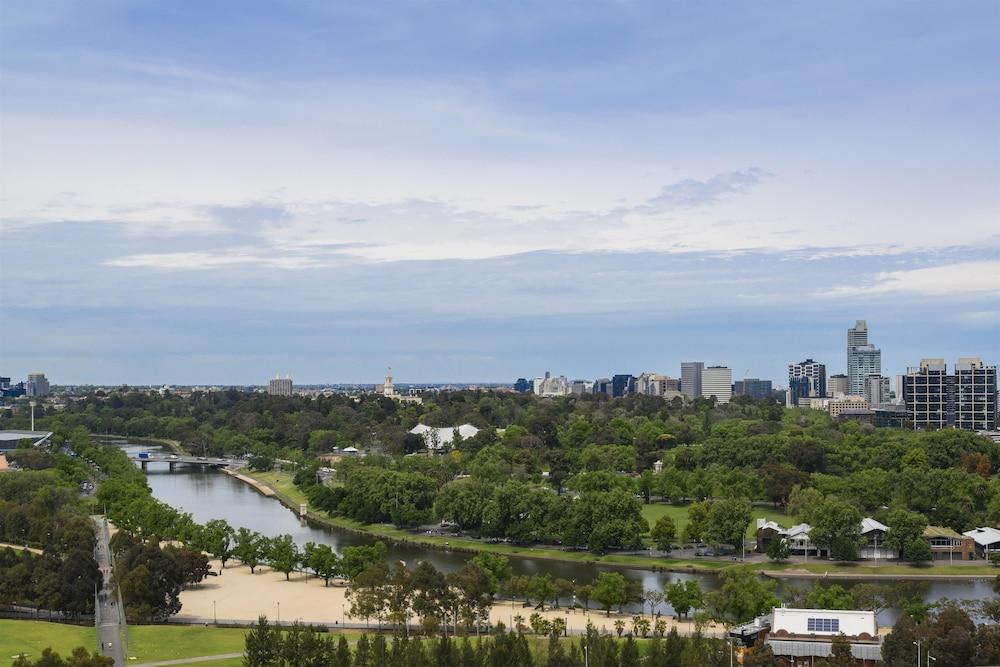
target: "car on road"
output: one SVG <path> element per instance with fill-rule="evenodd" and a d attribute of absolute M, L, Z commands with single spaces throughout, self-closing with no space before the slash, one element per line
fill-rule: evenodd
<path fill-rule="evenodd" d="M 168 457 L 172 460 L 176 460 L 179 458 L 178 455 L 174 454 L 172 454 Z"/>

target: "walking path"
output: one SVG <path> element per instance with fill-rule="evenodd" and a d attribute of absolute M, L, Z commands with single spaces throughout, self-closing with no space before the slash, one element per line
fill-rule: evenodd
<path fill-rule="evenodd" d="M 95 599 L 95 622 L 101 654 L 113 658 L 115 662 L 115 667 L 123 667 L 127 664 L 124 659 L 120 638 L 125 625 L 124 613 L 117 601 L 117 596 L 113 591 L 113 558 L 111 553 L 109 528 L 105 517 L 97 515 L 90 518 L 95 522 L 97 540 L 95 551 L 95 558 L 102 573 L 102 586 Z"/>

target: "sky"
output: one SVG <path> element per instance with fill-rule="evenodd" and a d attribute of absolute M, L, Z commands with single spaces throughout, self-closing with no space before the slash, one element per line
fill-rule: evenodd
<path fill-rule="evenodd" d="M 281 372 L 299 383 L 378 382 L 390 364 L 398 383 L 504 381 L 551 372 L 579 379 L 649 371 L 678 376 L 681 360 L 730 365 L 734 376 L 786 380 L 788 363 L 814 357 L 833 373 L 846 371 L 846 329 L 865 318 L 887 374 L 901 373 L 924 357 L 978 356 L 1000 364 L 1000 2 L 496 2 L 191 2 L 6 0 L 0 16 L 0 374 L 19 378 L 40 369 L 55 383 L 258 384 Z"/>

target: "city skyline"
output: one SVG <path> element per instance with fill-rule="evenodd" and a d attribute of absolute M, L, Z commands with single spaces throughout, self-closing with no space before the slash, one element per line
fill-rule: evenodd
<path fill-rule="evenodd" d="M 810 357 L 844 373 L 844 331 L 857 319 L 867 319 L 886 375 L 900 374 L 926 357 L 1000 359 L 1000 162 L 996 148 L 1000 94 L 1000 4 L 967 2 L 960 13 L 944 4 L 637 4 L 526 5 L 519 10 L 454 4 L 276 5 L 51 4 L 6 2 L 0 25 L 4 51 L 0 221 L 0 345 L 4 375 L 21 378 L 41 368 L 54 384 L 259 384 L 278 368 L 302 383 L 373 382 L 392 364 L 400 382 L 509 382 L 545 371 L 584 379 L 648 371 L 674 375 L 690 359 L 730 366 L 735 381 L 749 375 L 785 385 L 787 365 Z"/>

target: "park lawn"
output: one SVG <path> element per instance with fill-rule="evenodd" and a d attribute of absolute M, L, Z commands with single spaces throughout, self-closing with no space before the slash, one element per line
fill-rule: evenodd
<path fill-rule="evenodd" d="M 18 655 L 23 652 L 30 658 L 37 659 L 45 648 L 51 648 L 65 658 L 70 656 L 74 648 L 81 646 L 92 652 L 96 650 L 97 644 L 95 629 L 89 626 L 79 626 L 30 620 L 0 620 L 0 663 L 9 664 Z"/>
<path fill-rule="evenodd" d="M 688 505 L 675 505 L 660 503 L 642 505 L 642 515 L 649 523 L 651 527 L 661 516 L 669 516 L 674 520 L 678 536 L 682 535 L 684 529 L 688 523 Z M 783 509 L 757 506 L 753 506 L 751 514 L 753 519 L 747 529 L 747 539 L 756 539 L 756 519 L 761 518 L 773 520 L 787 527 L 799 523 L 798 518 L 789 514 Z"/>
<path fill-rule="evenodd" d="M 241 653 L 244 649 L 245 628 L 220 628 L 205 626 L 183 625 L 128 625 L 128 660 L 137 663 L 233 653 Z"/>
<path fill-rule="evenodd" d="M 243 474 L 269 486 L 276 491 L 284 495 L 295 504 L 309 503 L 306 496 L 293 482 L 293 474 L 288 472 L 280 471 L 269 471 L 265 472 L 251 471 L 241 471 Z"/>

